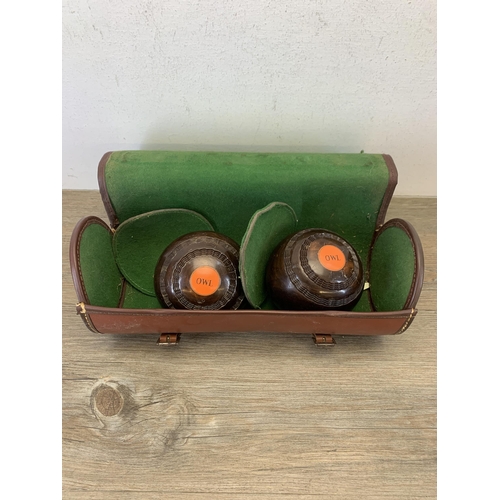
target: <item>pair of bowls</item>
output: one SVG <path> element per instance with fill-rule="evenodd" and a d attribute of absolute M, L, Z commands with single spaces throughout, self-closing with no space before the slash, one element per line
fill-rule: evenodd
<path fill-rule="evenodd" d="M 341 309 L 351 307 L 359 298 L 364 286 L 363 268 L 359 257 L 351 245 L 337 234 L 323 229 L 305 229 L 285 238 L 274 250 L 267 265 L 266 282 L 271 299 L 276 306 L 282 309 L 302 310 Z M 226 236 L 213 232 L 198 232 L 185 235 L 168 246 L 159 258 L 155 273 L 155 291 L 161 303 L 167 308 L 216 310 L 223 309 L 238 309 L 246 298 L 239 275 L 239 245 Z"/>

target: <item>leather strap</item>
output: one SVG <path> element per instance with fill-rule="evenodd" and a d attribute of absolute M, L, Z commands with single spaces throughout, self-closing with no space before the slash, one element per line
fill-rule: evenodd
<path fill-rule="evenodd" d="M 163 309 L 129 309 L 109 308 L 86 305 L 86 312 L 95 328 L 102 333 L 161 334 L 166 332 L 173 333 L 215 333 L 272 332 L 294 334 L 365 335 L 388 335 L 401 333 L 407 329 L 416 313 L 415 309 L 392 312 L 360 312 L 322 311 L 262 311 L 258 310 L 218 311 L 194 311 Z"/>

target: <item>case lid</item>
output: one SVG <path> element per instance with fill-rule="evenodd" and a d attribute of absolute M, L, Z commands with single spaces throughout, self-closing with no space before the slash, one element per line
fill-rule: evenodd
<path fill-rule="evenodd" d="M 383 223 L 386 210 L 397 182 L 397 171 L 390 156 L 378 154 L 327 154 L 149 151 L 117 151 L 105 154 L 99 165 L 99 184 L 102 197 L 112 226 L 116 227 L 128 218 L 155 210 L 180 207 L 198 212 L 208 220 L 217 232 L 224 234 L 240 244 L 250 219 L 256 211 L 273 202 L 288 203 L 296 214 L 298 221 L 297 230 L 313 227 L 320 227 L 336 232 L 354 245 L 364 265 L 375 229 Z"/>

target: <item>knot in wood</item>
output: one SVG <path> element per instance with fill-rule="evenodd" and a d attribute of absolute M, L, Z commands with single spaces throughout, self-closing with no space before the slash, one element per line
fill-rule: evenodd
<path fill-rule="evenodd" d="M 118 414 L 121 410 L 125 401 L 119 391 L 107 385 L 103 385 L 96 389 L 94 396 L 95 408 L 104 416 L 113 416 Z"/>

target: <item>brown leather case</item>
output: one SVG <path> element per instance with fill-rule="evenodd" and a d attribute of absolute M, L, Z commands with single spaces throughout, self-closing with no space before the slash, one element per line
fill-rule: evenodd
<path fill-rule="evenodd" d="M 197 311 L 168 309 L 126 309 L 121 307 L 122 299 L 116 307 L 103 307 L 89 304 L 80 268 L 79 257 L 79 243 L 82 233 L 89 224 L 99 224 L 105 227 L 110 233 L 114 230 L 99 218 L 91 216 L 81 220 L 74 229 L 70 243 L 70 264 L 78 302 L 76 306 L 77 313 L 90 330 L 97 333 L 122 334 L 159 334 L 158 343 L 166 345 L 178 343 L 181 334 L 218 332 L 225 333 L 262 332 L 273 332 L 287 334 L 310 334 L 317 344 L 329 345 L 335 343 L 331 336 L 340 335 L 391 335 L 403 333 L 411 324 L 417 313 L 416 305 L 422 288 L 424 269 L 422 246 L 418 235 L 412 225 L 401 219 L 393 219 L 384 223 L 385 216 L 397 182 L 397 171 L 391 156 L 383 155 L 389 171 L 389 181 L 377 219 L 377 228 L 373 236 L 370 251 L 380 235 L 389 227 L 397 226 L 405 231 L 412 243 L 415 257 L 415 264 L 411 289 L 403 309 L 396 311 L 377 312 L 371 302 L 372 312 L 332 311 L 233 310 Z M 104 177 L 104 168 L 110 153 L 106 153 L 99 166 L 99 182 L 101 195 L 113 229 L 119 225 L 107 192 Z"/>

